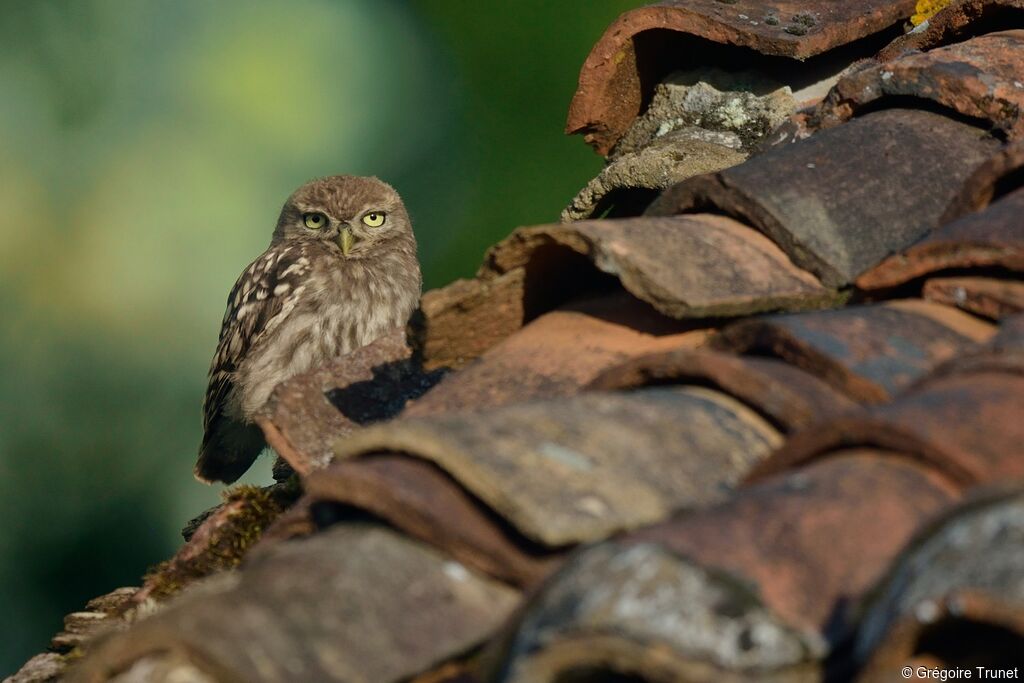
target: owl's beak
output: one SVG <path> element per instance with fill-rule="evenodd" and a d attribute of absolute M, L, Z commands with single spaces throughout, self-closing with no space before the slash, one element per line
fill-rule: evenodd
<path fill-rule="evenodd" d="M 345 256 L 349 254 L 355 242 L 355 238 L 350 228 L 345 227 L 340 230 L 337 238 L 337 242 Z"/>

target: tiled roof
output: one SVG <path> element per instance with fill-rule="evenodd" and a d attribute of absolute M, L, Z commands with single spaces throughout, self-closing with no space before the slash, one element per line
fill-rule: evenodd
<path fill-rule="evenodd" d="M 888 61 L 858 63 L 817 104 L 801 109 L 746 162 L 673 184 L 621 216 L 518 229 L 488 252 L 476 277 L 427 293 L 407 336 L 403 331 L 278 387 L 260 422 L 270 443 L 301 476 L 303 493 L 250 550 L 240 496 L 202 522 L 178 560 L 224 566 L 224 539 L 245 539 L 242 567 L 195 584 L 150 617 L 151 601 L 121 593 L 76 620 L 133 625 L 91 641 L 65 633 L 57 649 L 85 651 L 70 680 L 168 680 L 187 673 L 205 681 L 451 681 L 730 680 L 901 680 L 901 667 L 1018 663 L 1024 638 L 1021 542 L 1024 538 L 1024 228 L 1024 148 L 1019 138 L 1024 32 L 1011 30 L 1018 2 L 957 2 L 881 52 Z M 646 87 L 695 56 L 676 54 L 664 30 L 747 50 L 707 55 L 760 69 L 762 54 L 786 61 L 826 52 L 851 62 L 913 14 L 915 2 L 776 2 L 688 0 L 660 3 L 624 14 L 598 43 L 583 69 L 569 124 L 606 152 L 640 112 Z M 53 654 L 37 661 L 39 670 L 62 662 Z"/>

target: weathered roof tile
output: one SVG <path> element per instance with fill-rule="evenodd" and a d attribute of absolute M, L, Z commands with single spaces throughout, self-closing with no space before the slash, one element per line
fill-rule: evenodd
<path fill-rule="evenodd" d="M 530 541 L 495 514 L 440 468 L 428 461 L 402 455 L 373 455 L 334 463 L 306 480 L 308 515 L 321 524 L 343 514 L 345 508 L 358 508 L 386 521 L 396 528 L 437 548 L 466 565 L 504 582 L 523 587 L 535 585 L 560 563 L 564 553 Z"/>
<path fill-rule="evenodd" d="M 996 267 L 1024 273 L 1024 227 L 1019 219 L 1024 206 L 1024 187 L 999 199 L 982 211 L 967 215 L 940 228 L 864 273 L 857 280 L 858 287 L 868 290 L 890 288 L 925 275 L 952 269 Z"/>
<path fill-rule="evenodd" d="M 940 375 L 921 384 L 892 403 L 873 407 L 863 412 L 832 418 L 794 435 L 750 476 L 755 480 L 819 458 L 842 446 L 865 444 L 899 451 L 925 463 L 959 486 L 965 487 L 1024 476 L 1024 425 L 1018 417 L 1024 413 L 1024 376 L 998 372 L 965 370 Z"/>
<path fill-rule="evenodd" d="M 725 394 L 698 387 L 647 388 L 626 394 L 592 392 L 568 399 L 517 404 L 485 412 L 444 414 L 425 418 L 408 418 L 357 432 L 336 443 L 336 456 L 341 459 L 386 452 L 403 453 L 434 462 L 528 538 L 553 548 L 604 538 L 617 531 L 660 520 L 675 509 L 710 503 L 727 495 L 731 485 L 781 442 L 780 434 L 755 412 Z"/>
<path fill-rule="evenodd" d="M 520 229 L 490 250 L 482 272 L 502 274 L 523 267 L 529 280 L 551 283 L 551 274 L 568 265 L 558 252 L 583 254 L 598 270 L 617 277 L 627 291 L 670 317 L 685 318 L 736 315 L 783 308 L 811 307 L 832 301 L 835 297 L 810 274 L 794 266 L 785 253 L 764 236 L 726 216 L 704 215 L 635 218 L 610 221 L 582 221 L 569 224 Z"/>
<path fill-rule="evenodd" d="M 163 612 L 137 623 L 132 629 L 94 644 L 91 655 L 72 671 L 69 681 L 99 681 L 146 657 L 176 656 L 215 681 L 237 680 L 257 683 L 289 680 L 318 681 L 402 681 L 464 654 L 493 633 L 518 602 L 516 590 L 481 576 L 430 549 L 377 525 L 343 524 L 306 539 L 278 544 L 251 558 L 242 573 L 222 575 L 211 586 L 198 587 Z"/>
<path fill-rule="evenodd" d="M 967 117 L 983 120 L 1002 131 L 1012 140 L 1024 135 L 1024 88 L 1019 80 L 1024 70 L 1024 31 L 1017 30 L 990 34 L 921 54 L 917 52 L 904 54 L 884 63 L 868 63 L 840 79 L 827 96 L 812 119 L 814 125 L 824 127 L 833 126 L 852 117 L 865 108 L 879 108 L 888 99 L 903 107 L 907 98 L 931 101 Z"/>
<path fill-rule="evenodd" d="M 447 376 L 427 394 L 410 405 L 404 414 L 414 416 L 492 407 L 539 398 L 550 398 L 575 394 L 603 370 L 638 355 L 663 350 L 698 347 L 711 332 L 700 326 L 668 319 L 626 293 L 619 293 L 577 300 L 542 315 L 486 352 L 478 359 L 457 372 Z"/>
<path fill-rule="evenodd" d="M 899 37 L 878 53 L 877 60 L 888 61 L 910 51 L 925 51 L 967 39 L 988 32 L 1020 28 L 1024 22 L 1024 0 L 954 0 L 949 5 L 928 19 L 927 23 L 920 25 L 917 29 Z"/>
<path fill-rule="evenodd" d="M 951 277 L 931 278 L 924 283 L 922 294 L 926 300 L 957 307 L 968 312 L 988 318 L 998 320 L 1024 311 L 1024 282 L 992 278 L 963 276 L 965 277 Z"/>
<path fill-rule="evenodd" d="M 892 253 L 906 248 L 938 226 L 941 215 L 968 175 L 1000 145 L 975 127 L 924 110 L 892 109 L 868 114 L 790 145 L 775 148 L 740 165 L 714 174 L 690 179 L 667 190 L 647 211 L 653 215 L 671 215 L 686 212 L 719 211 L 745 220 L 777 242 L 796 264 L 818 274 L 829 287 L 845 285 Z"/>
<path fill-rule="evenodd" d="M 895 680 L 907 663 L 922 664 L 939 669 L 952 669 L 963 663 L 962 655 L 968 655 L 994 669 L 1007 669 L 1020 661 L 1020 644 L 1024 639 L 1024 584 L 1020 579 L 1024 558 L 1024 495 L 1018 489 L 980 495 L 947 514 L 915 539 L 897 559 L 864 606 L 853 655 L 861 669 L 860 681 Z"/>
<path fill-rule="evenodd" d="M 360 424 L 389 418 L 398 413 L 408 400 L 422 394 L 437 380 L 437 376 L 424 373 L 411 359 L 403 330 L 396 330 L 369 345 L 279 385 L 257 419 L 270 446 L 298 472 L 304 474 L 321 465 L 330 457 L 330 441 L 351 431 Z"/>
<path fill-rule="evenodd" d="M 713 53 L 715 45 L 742 47 L 732 61 L 760 67 L 775 66 L 772 70 L 796 90 L 808 84 L 803 81 L 821 79 L 821 65 L 803 67 L 799 61 L 893 28 L 914 11 L 914 0 L 851 0 L 844 2 L 778 0 L 768 3 L 751 0 L 720 2 L 716 0 L 667 0 L 626 12 L 613 23 L 592 50 L 581 70 L 579 85 L 571 105 L 566 130 L 570 133 L 586 133 L 588 142 L 605 155 L 639 113 L 655 84 L 671 70 L 686 66 L 729 64 L 729 57 Z M 698 45 L 683 43 L 687 36 L 697 39 Z"/>
<path fill-rule="evenodd" d="M 743 353 L 751 352 L 774 355 L 822 379 L 835 388 L 860 401 L 877 402 L 887 400 L 938 365 L 977 344 L 987 341 L 995 332 L 995 327 L 948 307 L 915 300 L 907 300 L 827 311 L 769 316 L 751 319 L 732 324 L 710 341 L 711 347 Z"/>
<path fill-rule="evenodd" d="M 847 600 L 870 586 L 917 527 L 955 498 L 951 491 L 921 468 L 905 460 L 870 450 L 839 452 L 827 461 L 743 491 L 718 506 L 685 514 L 581 553 L 538 592 L 522 611 L 506 648 L 501 680 L 559 681 L 571 671 L 587 670 L 595 674 L 647 674 L 651 680 L 739 680 L 757 676 L 812 675 L 827 651 L 825 628 Z"/>
<path fill-rule="evenodd" d="M 710 386 L 733 396 L 752 407 L 774 424 L 787 432 L 806 426 L 829 415 L 856 409 L 855 402 L 815 376 L 781 360 L 761 357 L 747 357 L 709 351 L 672 350 L 643 356 L 627 361 L 604 372 L 588 386 L 593 390 L 619 390 L 643 386 L 690 383 Z"/>

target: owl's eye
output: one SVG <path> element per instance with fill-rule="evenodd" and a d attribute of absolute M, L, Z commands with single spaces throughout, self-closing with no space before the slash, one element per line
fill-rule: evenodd
<path fill-rule="evenodd" d="M 328 223 L 327 217 L 323 213 L 315 212 L 303 214 L 303 222 L 306 227 L 312 229 L 320 229 L 326 226 Z"/>
<path fill-rule="evenodd" d="M 384 212 L 376 211 L 371 211 L 363 216 L 362 220 L 364 224 L 370 227 L 380 227 L 385 221 L 386 214 Z"/>

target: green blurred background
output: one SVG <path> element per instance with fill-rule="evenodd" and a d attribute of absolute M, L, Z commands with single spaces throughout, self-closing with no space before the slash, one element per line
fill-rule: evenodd
<path fill-rule="evenodd" d="M 310 177 L 341 172 L 378 175 L 394 184 L 406 199 L 418 232 L 427 288 L 472 274 L 485 248 L 518 225 L 553 221 L 577 189 L 600 168 L 600 160 L 580 139 L 564 137 L 562 127 L 581 63 L 606 26 L 633 3 L 620 0 L 486 2 L 337 0 L 223 1 L 183 0 L 0 0 L 0 415 L 0 675 L 11 672 L 60 628 L 62 615 L 116 586 L 136 584 L 145 569 L 177 549 L 183 522 L 218 501 L 219 491 L 194 482 L 191 470 L 199 437 L 201 396 L 228 289 L 241 269 L 265 247 L 280 205 L 293 188 Z M 269 457 L 247 481 L 269 482 Z"/>

